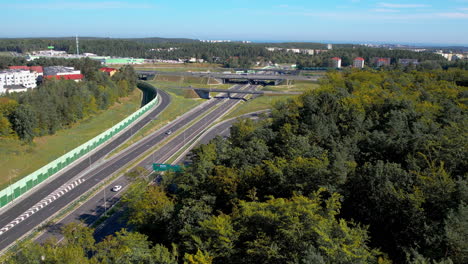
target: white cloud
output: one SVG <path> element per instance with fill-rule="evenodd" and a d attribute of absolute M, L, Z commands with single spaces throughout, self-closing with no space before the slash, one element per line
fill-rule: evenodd
<path fill-rule="evenodd" d="M 156 6 L 148 4 L 136 4 L 129 2 L 115 1 L 93 2 L 81 2 L 77 1 L 75 2 L 53 2 L 36 4 L 34 3 L 26 3 L 4 4 L 0 4 L 0 8 L 31 9 L 77 9 L 81 10 L 110 9 L 139 9 L 152 8 Z"/>
<path fill-rule="evenodd" d="M 370 11 L 376 12 L 387 13 L 391 13 L 400 12 L 400 10 L 393 9 L 383 8 L 375 8 L 377 9 L 373 9 Z"/>
<path fill-rule="evenodd" d="M 468 13 L 454 12 L 450 12 L 452 13 L 438 13 L 437 15 L 441 17 L 450 18 L 457 18 L 468 19 Z"/>
<path fill-rule="evenodd" d="M 402 4 L 384 3 L 382 2 L 378 4 L 378 6 L 386 8 L 417 8 L 426 7 L 430 7 L 429 5 L 421 4 Z"/>

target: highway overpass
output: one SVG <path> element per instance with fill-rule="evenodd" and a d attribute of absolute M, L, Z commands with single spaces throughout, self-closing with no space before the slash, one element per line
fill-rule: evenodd
<path fill-rule="evenodd" d="M 242 81 L 247 82 L 253 84 L 258 84 L 273 83 L 276 85 L 286 80 L 301 81 L 317 81 L 319 77 L 317 76 L 303 76 L 292 74 L 279 74 L 274 72 L 271 74 L 261 73 L 263 74 L 234 74 L 230 73 L 208 72 L 167 72 L 159 71 L 140 70 L 136 71 L 140 78 L 147 76 L 156 76 L 160 75 L 169 76 L 176 76 L 208 78 L 218 79 L 223 83 L 228 83 L 233 81 L 238 82 Z"/>
<path fill-rule="evenodd" d="M 268 91 L 247 90 L 231 89 L 223 89 L 201 88 L 196 88 L 192 87 L 188 86 L 190 87 L 174 87 L 174 88 L 190 90 L 194 90 L 200 97 L 205 99 L 209 99 L 211 98 L 210 93 L 214 92 L 219 93 L 223 93 L 227 94 L 227 98 L 233 99 L 232 94 L 247 94 L 266 95 L 264 94 L 271 95 L 299 95 L 303 93 L 304 92 L 290 92 Z"/>

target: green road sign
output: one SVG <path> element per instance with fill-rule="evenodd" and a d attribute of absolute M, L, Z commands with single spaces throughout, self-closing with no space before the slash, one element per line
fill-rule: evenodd
<path fill-rule="evenodd" d="M 48 46 L 48 49 L 54 49 L 54 46 Z"/>
<path fill-rule="evenodd" d="M 153 163 L 153 170 L 156 171 L 168 171 L 170 170 L 178 172 L 181 171 L 181 166 L 179 165 L 163 164 L 157 163 Z"/>

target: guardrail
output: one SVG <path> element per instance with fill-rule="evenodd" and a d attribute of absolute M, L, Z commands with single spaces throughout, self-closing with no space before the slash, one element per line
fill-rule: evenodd
<path fill-rule="evenodd" d="M 112 137 L 126 128 L 150 109 L 157 104 L 158 100 L 157 94 L 153 91 L 154 98 L 131 115 L 107 130 L 83 144 L 79 146 L 53 161 L 11 185 L 0 191 L 0 208 L 6 205 L 30 190 L 55 174 L 73 162 L 87 154 L 101 145 Z M 149 83 L 139 82 L 138 87 L 143 91 L 148 88 Z"/>

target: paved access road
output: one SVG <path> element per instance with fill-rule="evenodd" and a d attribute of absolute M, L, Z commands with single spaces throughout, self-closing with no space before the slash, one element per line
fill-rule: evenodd
<path fill-rule="evenodd" d="M 221 98 L 214 98 L 207 104 L 211 107 L 204 108 L 187 115 L 185 124 L 189 122 L 197 116 L 201 115 L 200 111 L 207 112 L 215 106 L 219 104 L 219 106 L 204 116 L 179 134 L 170 139 L 166 144 L 157 150 L 151 155 L 140 163 L 139 166 L 149 168 L 153 162 L 164 163 L 173 155 L 177 153 L 186 143 L 191 142 L 194 138 L 198 136 L 212 123 L 241 100 L 229 100 Z M 125 177 L 121 176 L 110 184 L 104 189 L 57 224 L 50 227 L 46 233 L 37 239 L 44 242 L 50 236 L 61 236 L 57 233 L 62 225 L 79 220 L 89 225 L 98 219 L 105 209 L 104 204 L 107 208 L 116 202 L 120 199 L 121 190 L 119 193 L 109 192 L 113 185 L 121 185 L 125 187 L 129 184 Z M 107 235 L 116 231 L 123 227 L 123 223 L 118 222 L 118 218 L 122 213 L 117 213 L 108 220 L 103 228 L 97 229 L 95 235 L 98 240 Z M 157 132 L 134 145 L 136 151 L 141 147 L 145 149 L 149 148 L 159 143 L 167 137 L 165 133 L 169 128 L 166 128 L 162 131 Z M 177 122 L 176 125 L 170 128 L 176 134 Z M 255 89 L 255 86 L 245 86 L 244 88 L 251 89 Z M 131 150 L 126 152 L 130 155 L 135 151 Z M 237 88 L 237 85 L 232 88 Z M 128 160 L 124 158 L 121 160 Z"/>
<path fill-rule="evenodd" d="M 0 228 L 8 224 L 20 215 L 60 187 L 84 171 L 90 168 L 97 161 L 101 159 L 118 146 L 127 140 L 136 132 L 150 122 L 166 108 L 170 103 L 170 96 L 164 91 L 158 90 L 159 99 L 160 101 L 158 106 L 152 110 L 143 118 L 131 126 L 125 131 L 91 154 L 85 159 L 80 160 L 71 165 L 66 169 L 61 172 L 54 178 L 38 187 L 29 194 L 19 198 L 2 210 L 0 217 Z M 0 236 L 0 250 L 6 247 L 34 227 L 41 223 L 39 215 L 43 214 L 45 210 L 41 210 Z M 47 207 L 55 208 L 58 204 L 52 204 Z"/>

